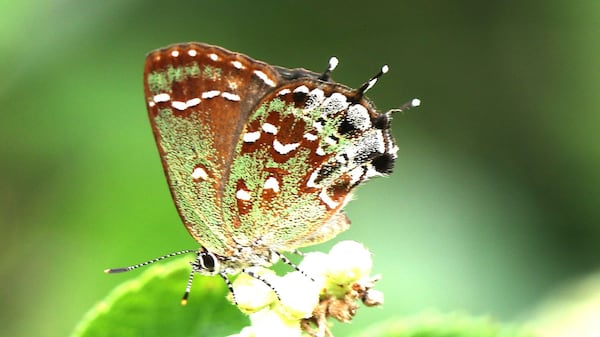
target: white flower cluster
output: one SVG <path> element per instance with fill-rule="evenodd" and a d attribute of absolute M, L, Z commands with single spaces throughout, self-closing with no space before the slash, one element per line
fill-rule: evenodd
<path fill-rule="evenodd" d="M 229 337 L 264 337 L 275 336 L 300 337 L 303 330 L 314 336 L 330 336 L 326 320 L 330 316 L 342 321 L 350 321 L 357 308 L 356 300 L 361 300 L 367 307 L 383 304 L 383 293 L 370 289 L 378 278 L 370 277 L 372 265 L 371 254 L 362 244 L 352 241 L 344 241 L 335 245 L 328 254 L 319 252 L 307 253 L 298 267 L 303 272 L 295 271 L 280 277 L 269 269 L 259 268 L 252 270 L 270 283 L 277 293 L 263 282 L 247 274 L 240 274 L 233 284 L 234 290 L 239 309 L 250 316 L 251 325 L 245 328 L 238 334 Z"/>

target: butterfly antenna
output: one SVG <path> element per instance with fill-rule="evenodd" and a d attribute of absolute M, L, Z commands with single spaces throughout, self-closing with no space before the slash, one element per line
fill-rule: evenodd
<path fill-rule="evenodd" d="M 137 264 L 131 266 L 119 268 L 111 268 L 103 270 L 106 273 L 118 273 L 125 272 L 140 268 L 159 261 L 172 257 L 180 255 L 190 253 L 198 251 L 194 249 L 187 249 L 189 250 L 184 250 L 176 252 L 171 253 L 160 257 L 154 258 L 154 259 Z"/>
<path fill-rule="evenodd" d="M 376 75 L 372 77 L 369 81 L 365 82 L 357 91 L 358 98 L 362 98 L 362 96 L 376 84 L 378 80 L 381 76 L 389 71 L 389 69 L 388 65 L 384 65 Z"/>
<path fill-rule="evenodd" d="M 339 60 L 334 56 L 330 58 L 327 69 L 323 72 L 319 78 L 319 80 L 325 81 L 329 81 L 331 79 L 331 75 L 332 71 L 336 68 L 339 62 Z"/>

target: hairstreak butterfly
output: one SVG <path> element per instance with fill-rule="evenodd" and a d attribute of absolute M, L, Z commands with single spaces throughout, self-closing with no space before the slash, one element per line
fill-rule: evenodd
<path fill-rule="evenodd" d="M 196 254 L 182 303 L 186 303 L 194 274 L 220 275 L 233 293 L 228 275 L 244 272 L 268 283 L 248 268 L 259 266 L 269 267 L 278 257 L 290 263 L 281 253 L 329 240 L 349 227 L 350 222 L 342 210 L 356 187 L 369 178 L 391 173 L 398 149 L 390 131 L 390 113 L 419 105 L 419 100 L 415 99 L 399 108 L 380 114 L 364 95 L 389 68 L 385 65 L 376 75 L 356 90 L 330 80 L 330 75 L 337 64 L 337 58 L 331 58 L 326 71 L 318 73 L 303 69 L 290 69 L 270 65 L 218 47 L 200 43 L 175 44 L 152 52 L 146 58 L 144 73 L 145 98 L 152 128 L 173 199 L 185 227 L 202 248 L 179 251 L 131 267 L 107 269 L 108 273 L 128 271 L 169 257 L 192 252 Z"/>

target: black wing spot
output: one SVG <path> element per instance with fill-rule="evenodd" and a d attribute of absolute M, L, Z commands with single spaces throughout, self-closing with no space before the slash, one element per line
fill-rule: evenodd
<path fill-rule="evenodd" d="M 338 133 L 341 135 L 349 135 L 353 134 L 358 130 L 353 123 L 352 123 L 346 119 L 343 119 L 340 124 L 338 128 Z"/>

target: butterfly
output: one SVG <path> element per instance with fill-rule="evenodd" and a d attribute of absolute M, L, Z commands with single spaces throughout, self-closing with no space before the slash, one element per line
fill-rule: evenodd
<path fill-rule="evenodd" d="M 399 151 L 390 129 L 391 113 L 421 104 L 417 98 L 399 108 L 380 114 L 364 95 L 389 68 L 385 66 L 357 90 L 335 82 L 329 77 L 339 61 L 334 56 L 323 73 L 274 66 L 219 47 L 201 43 L 187 43 L 173 45 L 151 52 L 146 59 L 144 71 L 144 90 L 149 118 L 173 199 L 185 227 L 201 247 L 172 253 L 143 263 L 123 268 L 106 269 L 108 273 L 129 271 L 172 256 L 195 252 L 197 257 L 191 262 L 192 269 L 182 301 L 186 304 L 195 273 L 221 276 L 233 294 L 233 289 L 228 276 L 244 272 L 270 285 L 267 280 L 253 271 L 251 267 L 268 267 L 278 259 L 293 265 L 282 253 L 329 240 L 350 227 L 350 221 L 342 210 L 356 187 L 370 178 L 390 174 Z"/>

